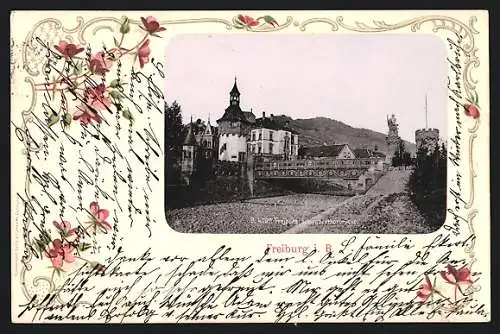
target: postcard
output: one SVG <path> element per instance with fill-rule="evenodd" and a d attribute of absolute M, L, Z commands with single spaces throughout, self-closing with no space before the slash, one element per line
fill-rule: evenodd
<path fill-rule="evenodd" d="M 14 323 L 196 323 L 489 322 L 491 317 L 489 122 L 488 12 L 480 10 L 456 11 L 15 11 L 11 13 L 10 69 L 11 93 L 11 318 Z"/>

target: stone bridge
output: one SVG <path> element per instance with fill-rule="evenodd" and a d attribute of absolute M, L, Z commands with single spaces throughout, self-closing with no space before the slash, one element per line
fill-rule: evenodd
<path fill-rule="evenodd" d="M 318 160 L 292 160 L 280 161 L 258 162 L 254 162 L 254 177 L 258 179 L 281 178 L 334 178 L 350 180 L 357 180 L 362 175 L 371 170 L 382 170 L 383 166 L 374 159 L 322 159 Z"/>
<path fill-rule="evenodd" d="M 255 161 L 250 164 L 249 175 L 251 179 L 323 179 L 334 182 L 336 187 L 337 186 L 344 190 L 358 193 L 367 191 L 384 173 L 387 168 L 382 161 L 373 158 L 359 159 L 339 159 L 325 158 L 316 160 L 293 160 L 271 161 Z"/>

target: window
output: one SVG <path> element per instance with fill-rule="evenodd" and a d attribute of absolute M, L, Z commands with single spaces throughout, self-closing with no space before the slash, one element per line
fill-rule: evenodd
<path fill-rule="evenodd" d="M 258 145 L 258 154 L 261 154 L 262 152 L 262 147 L 260 143 Z"/>
<path fill-rule="evenodd" d="M 272 141 L 273 141 L 273 131 L 270 131 L 269 134 L 269 140 Z"/>
<path fill-rule="evenodd" d="M 273 144 L 271 143 L 269 143 L 269 153 L 272 154 L 273 154 Z"/>
<path fill-rule="evenodd" d="M 294 140 L 295 136 L 292 135 L 291 138 L 291 144 L 293 145 L 294 144 Z"/>
<path fill-rule="evenodd" d="M 259 135 L 258 140 L 262 140 L 262 132 L 259 132 Z"/>
<path fill-rule="evenodd" d="M 238 155 L 238 161 L 240 162 L 244 162 L 245 160 L 245 152 L 239 152 Z"/>
<path fill-rule="evenodd" d="M 252 141 L 255 141 L 256 140 L 256 136 L 255 132 L 252 132 Z"/>
<path fill-rule="evenodd" d="M 206 147 L 207 147 L 207 142 L 205 139 L 203 142 L 203 146 Z"/>

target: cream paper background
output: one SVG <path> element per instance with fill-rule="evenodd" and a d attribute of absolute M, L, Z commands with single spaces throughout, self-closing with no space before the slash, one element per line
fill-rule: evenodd
<path fill-rule="evenodd" d="M 11 120 L 19 125 L 22 120 L 22 112 L 28 110 L 34 102 L 34 112 L 42 114 L 40 96 L 35 101 L 27 78 L 33 78 L 38 82 L 43 81 L 43 72 L 36 76 L 24 69 L 37 67 L 32 63 L 44 57 L 30 55 L 26 47 L 31 36 L 46 33 L 40 27 L 50 18 L 54 23 L 53 28 L 81 44 L 90 43 L 98 47 L 101 41 L 112 44 L 113 30 L 118 30 L 119 26 L 113 19 L 118 20 L 125 14 L 133 20 L 139 20 L 140 16 L 154 15 L 167 30 L 161 34 L 162 38 L 153 40 L 151 57 L 164 63 L 164 53 L 170 40 L 180 34 L 241 34 L 242 38 L 247 34 L 265 33 L 280 34 L 356 34 L 365 33 L 388 34 L 434 34 L 444 42 L 453 29 L 465 32 L 464 45 L 471 45 L 469 63 L 466 67 L 467 82 L 478 92 L 482 116 L 477 120 L 463 116 L 462 167 L 464 197 L 470 203 L 461 213 L 470 223 L 460 227 L 465 232 L 472 227 L 477 239 L 474 246 L 468 254 L 474 263 L 474 270 L 484 272 L 477 284 L 479 288 L 474 297 L 490 311 L 490 278 L 489 149 L 488 16 L 486 11 L 272 11 L 182 12 L 178 11 L 134 12 L 97 11 L 87 12 L 55 11 L 18 11 L 11 14 L 11 103 Z M 268 243 L 276 244 L 309 245 L 337 244 L 346 239 L 347 235 L 228 235 L 182 234 L 171 230 L 166 223 L 163 205 L 164 188 L 163 183 L 163 164 L 154 165 L 161 179 L 153 186 L 154 199 L 150 214 L 158 221 L 153 226 L 153 238 L 148 240 L 144 231 L 140 230 L 124 234 L 122 243 L 127 253 L 136 254 L 151 245 L 153 255 L 163 256 L 176 254 L 191 257 L 202 256 L 224 244 L 233 248 L 232 255 L 260 256 Z M 16 139 L 15 130 L 12 126 L 11 159 L 12 170 L 11 181 L 12 285 L 12 322 L 29 322 L 31 318 L 16 319 L 20 310 L 19 305 L 27 302 L 23 289 L 43 293 L 49 287 L 42 281 L 36 282 L 36 273 L 46 276 L 46 263 L 31 262 L 33 266 L 28 279 L 22 285 L 23 266 L 21 259 L 24 246 L 23 239 L 21 205 L 15 194 L 24 190 L 26 177 L 24 165 L 26 161 L 23 143 Z M 233 19 L 240 13 L 254 17 L 271 14 L 282 26 L 271 32 L 259 32 L 234 29 L 232 25 Z M 486 321 L 490 318 L 481 318 L 471 315 L 463 315 L 435 321 Z M 424 245 L 432 240 L 434 234 L 410 236 L 415 245 Z M 453 133 L 455 127 L 453 106 L 450 100 L 448 104 L 449 122 L 449 134 Z M 426 321 L 424 316 L 389 319 L 389 321 Z M 136 117 L 135 127 L 145 127 L 148 121 L 145 117 Z M 47 170 L 58 170 L 58 161 L 50 160 L 46 162 Z M 379 235 L 377 242 L 389 241 L 397 237 L 392 235 Z M 275 321 L 270 313 L 255 321 Z M 162 143 L 163 125 L 154 128 Z M 68 158 L 78 160 L 77 152 L 66 152 Z M 163 120 L 159 114 L 152 122 L 163 124 Z M 397 252 L 390 252 L 393 258 L 406 256 Z M 362 321 L 359 319 L 343 319 L 334 321 Z M 123 68 L 131 67 L 124 60 Z M 313 321 L 309 318 L 294 321 Z M 164 322 L 174 322 L 165 318 Z M 140 322 L 132 319 L 128 322 Z M 68 173 L 76 173 L 70 169 Z"/>

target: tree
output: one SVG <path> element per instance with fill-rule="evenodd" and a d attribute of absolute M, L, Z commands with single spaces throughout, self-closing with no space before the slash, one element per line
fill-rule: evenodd
<path fill-rule="evenodd" d="M 183 133 L 184 128 L 182 122 L 181 107 L 175 100 L 170 107 L 165 101 L 165 137 L 166 159 L 166 164 L 167 182 L 172 182 L 177 178 L 180 155 L 182 151 Z"/>
<path fill-rule="evenodd" d="M 400 140 L 397 148 L 394 153 L 394 155 L 392 158 L 392 166 L 396 167 L 401 166 L 407 166 L 411 164 L 411 157 L 410 153 L 406 151 L 406 148 L 404 143 L 403 140 Z"/>
<path fill-rule="evenodd" d="M 436 145 L 431 149 L 422 146 L 417 152 L 415 168 L 410 178 L 408 185 L 413 203 L 418 207 L 423 216 L 427 218 L 427 221 L 432 227 L 439 228 L 444 221 L 446 214 L 447 158 L 447 153 L 445 145 Z"/>

